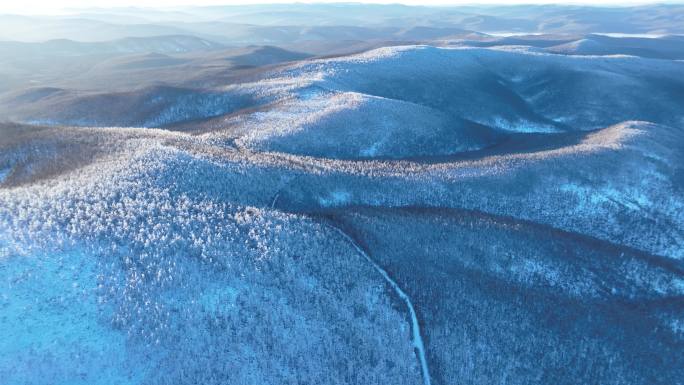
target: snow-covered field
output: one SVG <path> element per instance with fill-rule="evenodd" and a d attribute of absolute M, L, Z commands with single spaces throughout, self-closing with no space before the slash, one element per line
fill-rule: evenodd
<path fill-rule="evenodd" d="M 150 88 L 136 94 L 46 96 L 34 107 L 18 111 L 18 120 L 43 124 L 0 124 L 0 331 L 0 379 L 9 384 L 570 384 L 678 384 L 684 377 L 684 68 L 683 62 L 626 56 L 568 56 L 544 53 L 532 48 L 440 48 L 424 45 L 387 48 L 336 58 L 310 60 L 270 69 L 257 79 L 212 89 Z"/>

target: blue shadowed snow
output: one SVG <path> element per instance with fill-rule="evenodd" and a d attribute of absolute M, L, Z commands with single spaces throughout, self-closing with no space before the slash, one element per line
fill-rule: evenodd
<path fill-rule="evenodd" d="M 226 114 L 193 132 L 132 128 L 41 127 L 0 123 L 0 329 L 0 380 L 13 384 L 143 384 L 147 385 L 220 384 L 573 384 L 578 383 L 672 385 L 684 377 L 684 173 L 684 133 L 677 96 L 683 92 L 681 63 L 630 57 L 561 56 L 524 49 L 452 49 L 410 45 L 272 68 L 265 78 L 227 88 L 260 105 L 237 113 L 227 93 L 143 95 L 143 111 L 125 118 L 162 125 Z M 62 112 L 69 118 L 93 102 L 86 97 Z"/>
<path fill-rule="evenodd" d="M 133 351 L 127 348 L 125 332 L 112 328 L 111 319 L 107 316 L 111 311 L 107 305 L 102 303 L 103 293 L 98 281 L 97 257 L 76 249 L 61 253 L 31 251 L 20 253 L 3 245 L 0 249 L 0 305 L 2 312 L 3 337 L 0 343 L 0 376 L 6 384 L 39 384 L 43 383 L 66 384 L 139 384 L 149 366 Z"/>

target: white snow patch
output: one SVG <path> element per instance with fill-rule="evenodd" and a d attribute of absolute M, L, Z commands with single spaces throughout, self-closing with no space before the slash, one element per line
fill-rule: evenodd
<path fill-rule="evenodd" d="M 343 191 L 337 190 L 339 191 L 334 191 L 330 193 L 327 197 L 320 197 L 318 200 L 321 205 L 325 207 L 331 207 L 340 206 L 350 202 L 352 196 L 348 191 Z"/>

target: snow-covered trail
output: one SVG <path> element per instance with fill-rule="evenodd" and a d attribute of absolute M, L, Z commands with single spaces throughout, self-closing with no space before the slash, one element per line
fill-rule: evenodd
<path fill-rule="evenodd" d="M 350 236 L 341 229 L 335 226 L 327 224 L 327 226 L 335 231 L 342 236 L 345 240 L 351 244 L 358 253 L 362 255 L 385 280 L 392 288 L 406 305 L 410 313 L 413 345 L 416 350 L 420 363 L 422 376 L 424 385 L 431 385 L 431 379 L 427 362 L 423 340 L 420 331 L 420 327 L 415 309 L 409 297 L 401 288 L 398 283 L 391 278 L 388 273 L 369 256 Z M 276 202 L 280 195 L 280 191 L 275 194 L 271 204 L 271 209 L 275 209 Z"/>
<path fill-rule="evenodd" d="M 351 237 L 338 227 L 327 225 L 336 231 L 352 245 L 382 276 L 389 284 L 406 305 L 410 313 L 413 342 L 415 348 L 420 362 L 424 385 L 431 385 L 430 377 L 423 340 L 420 332 L 420 328 L 415 309 L 409 297 L 400 287 L 397 282 L 392 279 L 387 272 L 372 259 Z"/>

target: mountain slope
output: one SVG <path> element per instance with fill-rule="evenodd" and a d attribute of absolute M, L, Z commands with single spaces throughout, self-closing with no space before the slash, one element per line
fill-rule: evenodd
<path fill-rule="evenodd" d="M 126 62 L 142 73 L 151 68 L 204 68 L 194 86 L 151 85 L 149 79 L 138 89 L 78 91 L 71 87 L 37 87 L 1 96 L 2 116 L 38 124 L 0 123 L 0 307 L 9 314 L 0 318 L 5 337 L 0 342 L 0 376 L 11 383 L 84 383 L 151 384 L 377 384 L 571 384 L 580 383 L 670 385 L 682 379 L 684 336 L 684 142 L 682 62 L 638 57 L 551 54 L 531 47 L 458 48 L 404 45 L 341 57 L 274 63 L 297 54 L 271 47 L 193 53 L 140 55 L 113 63 L 112 73 L 126 73 Z M 187 66 L 210 56 L 207 67 Z"/>

